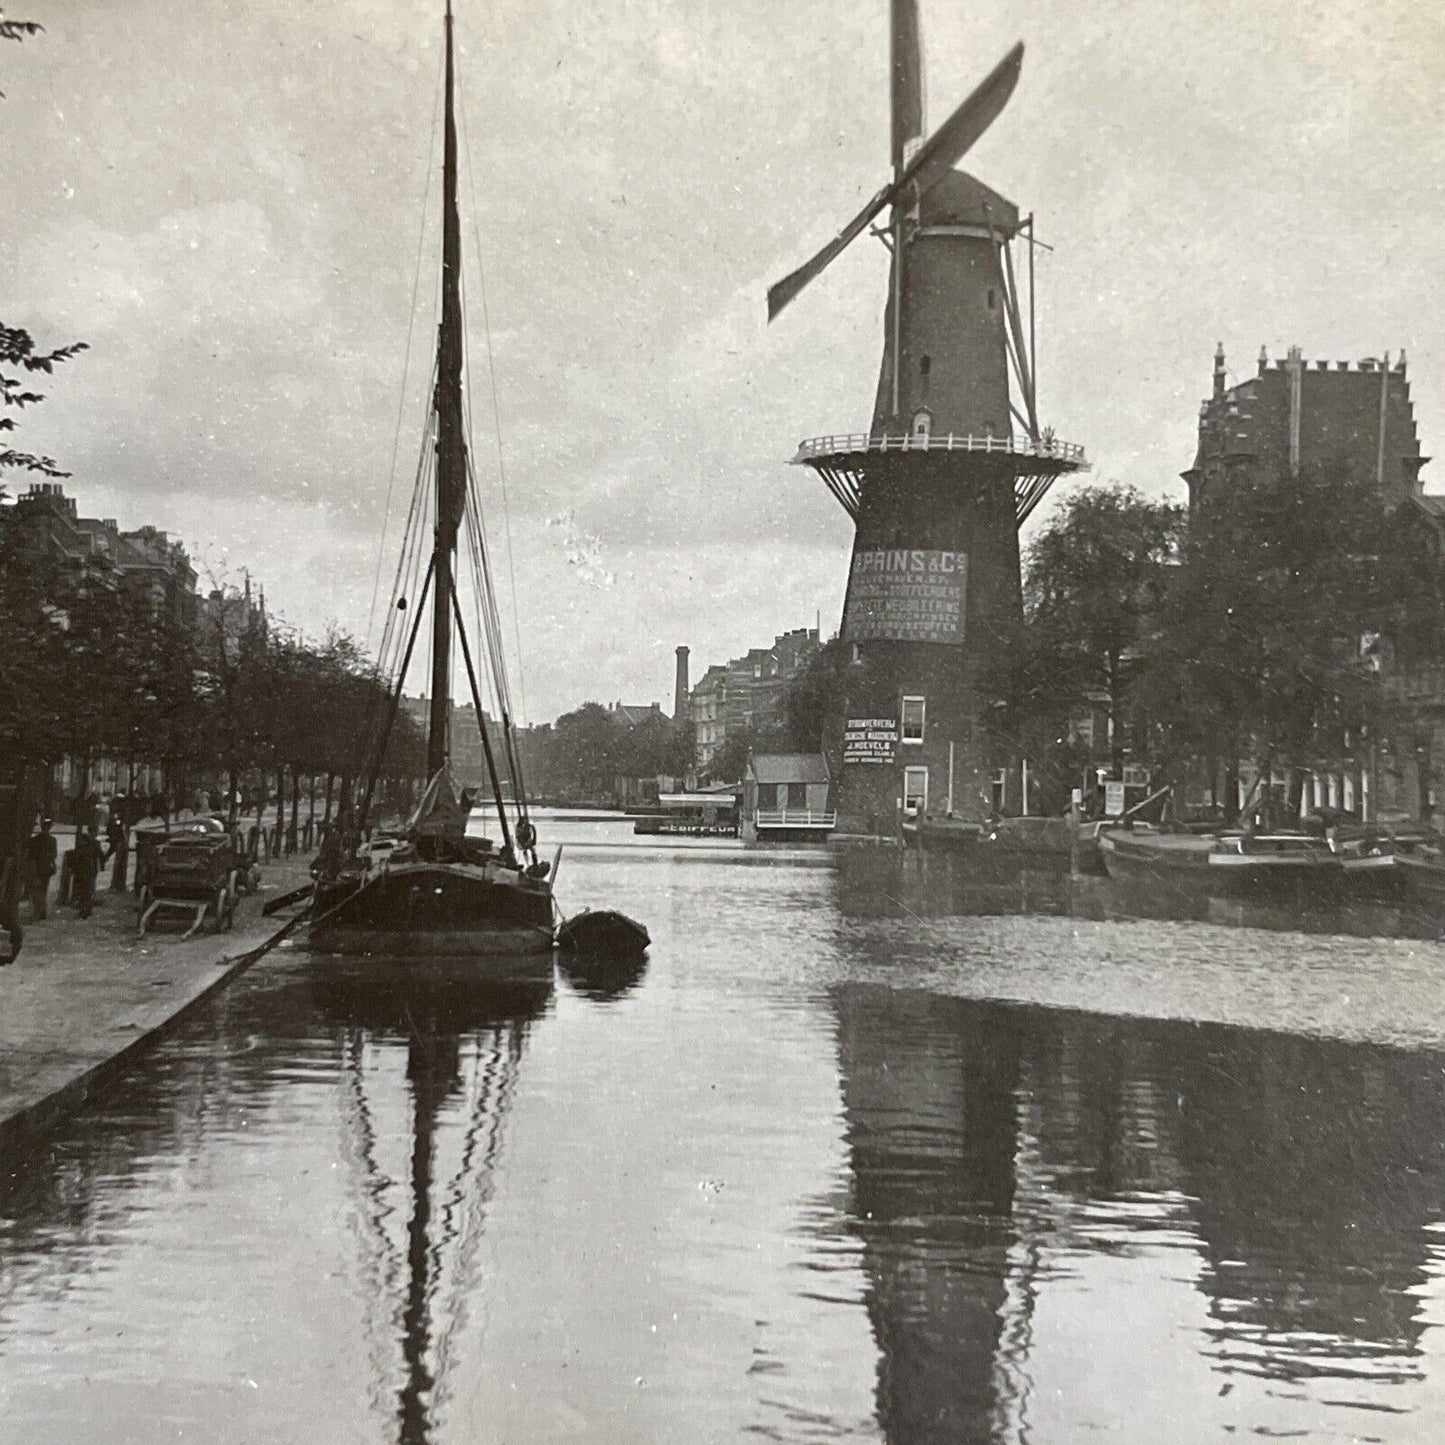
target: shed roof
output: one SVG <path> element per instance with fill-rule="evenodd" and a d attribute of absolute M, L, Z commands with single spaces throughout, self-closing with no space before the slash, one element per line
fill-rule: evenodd
<path fill-rule="evenodd" d="M 759 784 L 801 783 L 825 783 L 830 780 L 826 758 L 820 753 L 805 754 L 753 754 L 748 761 L 748 771 Z"/>

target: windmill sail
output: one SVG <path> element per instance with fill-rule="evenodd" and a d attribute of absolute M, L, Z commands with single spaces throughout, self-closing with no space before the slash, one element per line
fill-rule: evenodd
<path fill-rule="evenodd" d="M 853 220 L 809 261 L 768 290 L 769 321 L 775 318 L 783 308 L 851 243 L 885 207 L 893 203 L 912 185 L 920 196 L 944 177 L 991 125 L 1007 103 L 1017 85 L 1024 47 L 1019 41 L 901 169 L 893 182 L 879 191 Z M 921 66 L 913 72 L 921 78 Z M 900 101 L 895 87 L 895 106 Z"/>
<path fill-rule="evenodd" d="M 924 133 L 924 89 L 921 36 L 916 0 L 892 0 L 892 22 L 890 30 L 892 123 L 891 134 L 891 159 L 895 177 L 899 174 L 909 158 L 912 143 L 919 141 Z"/>

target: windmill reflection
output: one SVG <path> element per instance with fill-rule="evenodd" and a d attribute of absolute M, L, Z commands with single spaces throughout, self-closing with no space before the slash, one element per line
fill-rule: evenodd
<path fill-rule="evenodd" d="M 1197 1288 L 1209 1303 L 1206 1330 L 1172 1336 L 1178 1350 L 1196 1351 L 1217 1374 L 1236 1379 L 1363 1380 L 1386 1391 L 1423 1373 L 1424 1289 L 1434 1271 L 1431 1228 L 1445 1216 L 1445 1074 L 1437 1056 L 1229 1029 L 1058 1014 L 850 983 L 834 992 L 852 1181 L 849 1228 L 862 1242 L 869 1313 L 879 1353 L 876 1408 L 885 1437 L 896 1445 L 1028 1438 L 1029 1401 L 1044 1391 L 1069 1393 L 1072 1380 L 1039 1378 L 1048 1363 L 1034 1356 L 1035 1318 L 1054 1281 L 1087 1269 L 1089 1256 L 1178 1247 L 1198 1262 L 1193 1285 L 1174 1279 L 1159 1288 Z M 1052 1324 L 1087 1333 L 1092 1327 L 1060 1291 Z M 1094 1306 L 1105 1319 L 1131 1302 L 1106 1297 Z M 1083 1348 L 1109 1349 L 1108 1341 L 1089 1337 Z"/>
<path fill-rule="evenodd" d="M 426 1445 L 435 1440 L 454 1348 L 479 1285 L 478 1257 L 528 1026 L 547 1006 L 551 984 L 480 987 L 473 982 L 375 985 L 328 975 L 312 986 L 317 1003 L 345 1027 L 346 1153 L 357 1187 L 363 1257 L 374 1299 L 390 1307 L 388 1330 L 371 1340 L 377 1381 L 395 1380 L 393 1392 L 375 1402 L 394 1417 L 399 1445 Z M 382 1162 L 388 1135 L 399 1136 L 402 1150 L 390 1175 Z"/>

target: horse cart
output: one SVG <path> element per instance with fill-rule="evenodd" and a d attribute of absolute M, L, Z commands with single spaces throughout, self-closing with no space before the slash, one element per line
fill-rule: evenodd
<path fill-rule="evenodd" d="M 138 930 L 143 935 L 159 912 L 181 912 L 192 919 L 183 937 L 193 936 L 209 918 L 215 932 L 231 928 L 244 865 L 229 832 L 186 832 L 158 840 L 150 851 L 139 899 Z"/>

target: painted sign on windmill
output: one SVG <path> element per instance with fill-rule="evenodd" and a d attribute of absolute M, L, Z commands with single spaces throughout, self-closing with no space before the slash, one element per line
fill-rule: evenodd
<path fill-rule="evenodd" d="M 846 641 L 884 640 L 959 645 L 965 641 L 968 557 L 965 552 L 911 549 L 880 549 L 855 551 L 847 593 L 844 634 Z"/>
<path fill-rule="evenodd" d="M 892 764 L 896 759 L 899 740 L 898 721 L 896 717 L 886 718 L 849 718 L 845 725 L 843 749 L 843 764 Z"/>

